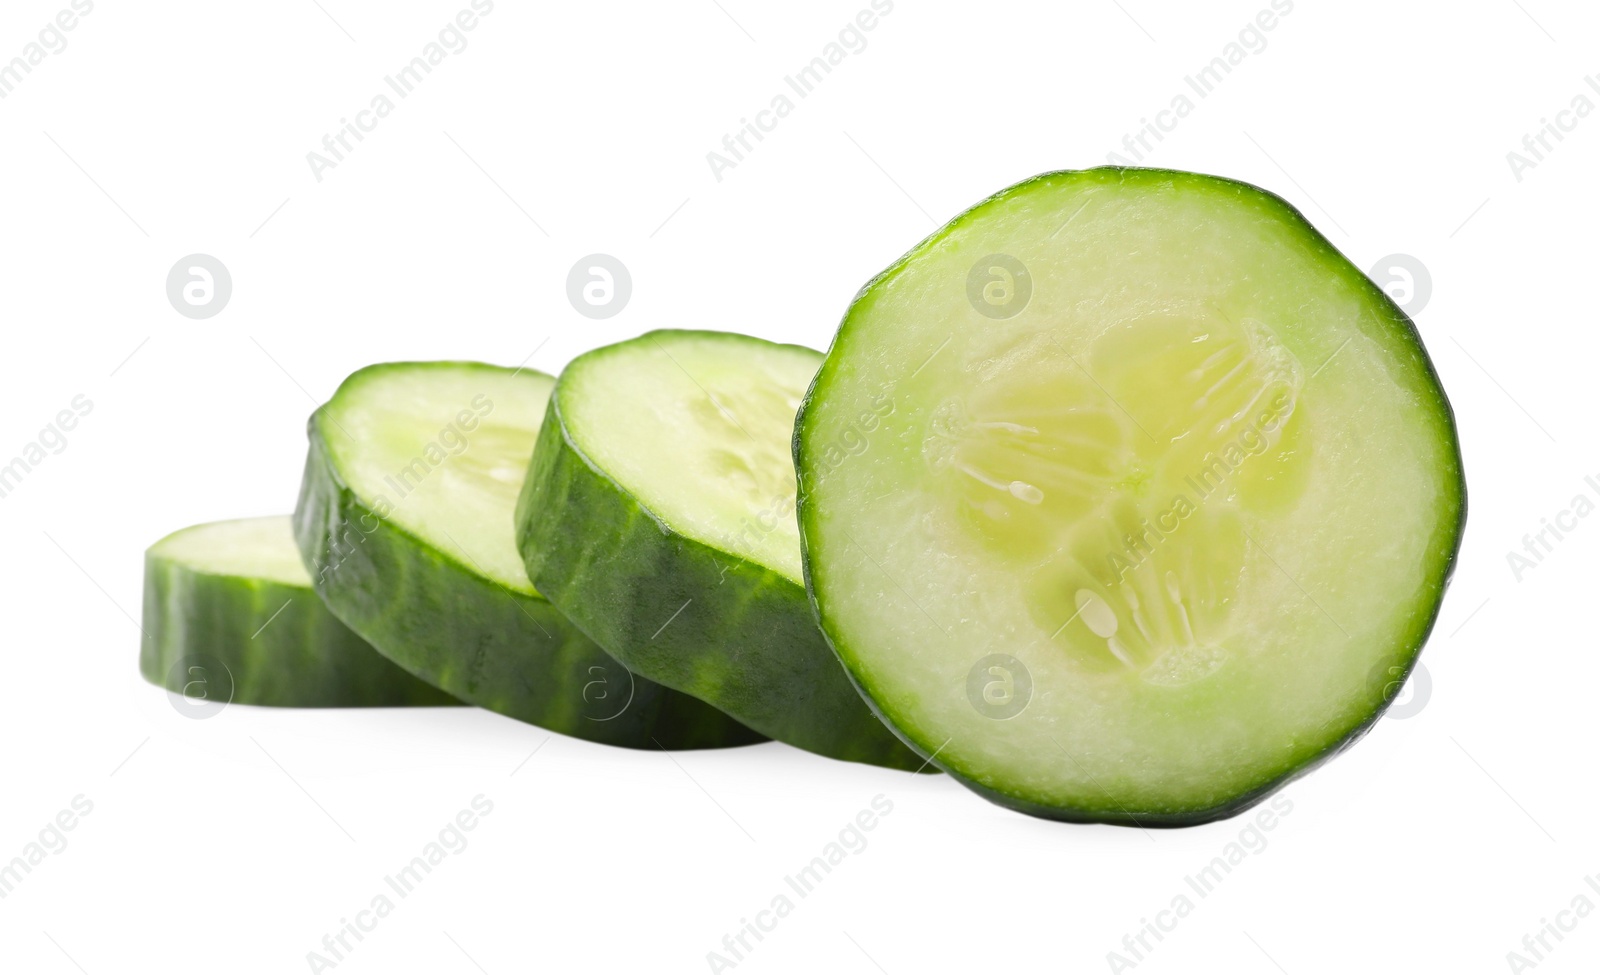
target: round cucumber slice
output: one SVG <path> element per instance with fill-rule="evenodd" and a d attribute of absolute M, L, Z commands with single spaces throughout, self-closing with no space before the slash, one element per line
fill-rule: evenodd
<path fill-rule="evenodd" d="M 517 511 L 518 539 L 529 575 L 564 614 L 635 672 L 710 702 L 763 734 L 822 755 L 904 769 L 927 765 L 883 726 L 854 690 L 818 630 L 804 590 L 794 509 L 795 479 L 789 448 L 795 409 L 822 356 L 812 350 L 722 332 L 660 331 L 581 355 L 565 368 L 550 399 L 551 421 L 542 427 Z"/>
<path fill-rule="evenodd" d="M 471 363 L 427 362 L 374 365 L 352 374 L 308 423 L 310 449 L 294 526 L 301 552 L 317 590 L 333 613 L 403 668 L 467 702 L 574 737 L 636 748 L 709 748 L 752 743 L 763 737 L 702 702 L 632 674 L 569 623 L 532 587 L 513 541 L 513 510 L 554 379 L 541 373 Z"/>
<path fill-rule="evenodd" d="M 445 705 L 461 703 L 390 662 L 328 612 L 312 589 L 310 578 L 300 561 L 288 515 L 208 523 L 180 530 L 159 541 L 146 552 L 140 670 L 146 680 L 175 693 L 192 695 L 199 686 L 211 702 L 293 707 L 335 707 Z"/>
<path fill-rule="evenodd" d="M 868 284 L 851 305 L 796 421 L 798 504 L 808 582 L 825 634 L 876 710 L 910 743 L 981 795 L 1039 817 L 1153 826 L 1197 823 L 1236 814 L 1353 741 L 1383 712 L 1394 674 L 1409 672 L 1438 612 L 1465 522 L 1465 485 L 1452 412 L 1416 330 L 1396 305 L 1281 198 L 1238 181 L 1170 171 L 1106 168 L 1046 174 L 1002 191 L 957 217 Z M 893 406 L 872 430 L 860 421 L 885 399 Z"/>

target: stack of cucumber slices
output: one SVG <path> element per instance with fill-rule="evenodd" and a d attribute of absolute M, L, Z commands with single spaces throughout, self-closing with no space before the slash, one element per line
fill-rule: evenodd
<path fill-rule="evenodd" d="M 1193 824 L 1235 814 L 1348 745 L 1377 720 L 1431 630 L 1455 561 L 1465 517 L 1465 487 L 1453 416 L 1415 328 L 1395 304 L 1282 199 L 1241 182 L 1172 171 L 1109 168 L 1042 175 L 982 201 L 917 246 L 857 294 L 827 354 L 741 335 L 662 330 L 580 355 L 558 376 L 463 362 L 389 363 L 356 371 L 309 421 L 310 451 L 295 515 L 190 527 L 147 552 L 143 676 L 181 694 L 196 670 L 224 670 L 233 702 L 310 707 L 468 703 L 578 738 L 645 750 L 726 747 L 775 739 L 820 755 L 911 771 L 940 769 L 993 802 L 1046 818 L 1152 826 Z"/>

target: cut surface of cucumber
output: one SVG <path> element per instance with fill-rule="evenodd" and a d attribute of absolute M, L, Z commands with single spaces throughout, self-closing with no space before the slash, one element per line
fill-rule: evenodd
<path fill-rule="evenodd" d="M 794 510 L 795 476 L 789 449 L 795 410 L 821 356 L 812 350 L 721 332 L 659 331 L 582 355 L 562 371 L 517 510 L 518 535 L 529 574 L 556 606 L 632 670 L 713 704 L 765 735 L 830 757 L 912 769 L 926 764 L 882 725 L 855 691 L 818 630 L 804 591 Z"/>
<path fill-rule="evenodd" d="M 310 449 L 294 526 L 301 553 L 319 594 L 336 615 L 404 669 L 473 704 L 562 733 L 599 742 L 637 748 L 703 748 L 752 743 L 762 737 L 701 701 L 632 674 L 558 613 L 532 586 L 514 542 L 512 514 L 554 380 L 545 374 L 473 363 L 424 362 L 375 365 L 352 374 L 308 425 Z"/>
<path fill-rule="evenodd" d="M 180 530 L 157 542 L 146 552 L 140 673 L 151 683 L 218 707 L 231 703 L 276 706 L 324 707 L 443 705 L 461 703 L 390 662 L 328 612 L 312 589 L 310 577 L 301 563 L 288 515 L 208 523 Z"/>
<path fill-rule="evenodd" d="M 1465 486 L 1452 413 L 1415 328 L 1395 304 L 1282 199 L 1242 182 L 1166 170 L 1105 169 L 1042 175 L 999 193 L 956 218 L 867 285 L 852 304 L 797 419 L 798 510 L 809 584 L 825 634 L 874 707 L 903 737 L 979 793 L 1026 813 L 1071 820 L 1183 826 L 1236 813 L 1355 739 L 1382 713 L 1394 675 L 1409 672 L 1438 612 L 1465 522 Z M 861 422 L 883 400 L 892 405 L 870 431 Z"/>

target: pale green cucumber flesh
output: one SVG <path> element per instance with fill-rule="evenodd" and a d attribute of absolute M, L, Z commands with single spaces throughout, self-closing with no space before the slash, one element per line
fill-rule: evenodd
<path fill-rule="evenodd" d="M 525 484 L 517 518 L 522 554 L 539 591 L 618 659 L 643 676 L 701 698 L 774 739 L 832 757 L 908 769 L 927 765 L 877 720 L 851 684 L 818 630 L 803 585 L 794 509 L 795 475 L 789 451 L 795 408 L 821 357 L 811 350 L 725 333 L 664 330 L 584 354 L 562 372 Z"/>
<path fill-rule="evenodd" d="M 826 635 L 875 708 L 908 741 L 984 796 L 1050 818 L 1165 825 L 1199 822 L 1237 812 L 1352 741 L 1382 713 L 1394 675 L 1409 672 L 1438 611 L 1465 521 L 1465 487 L 1453 416 L 1415 328 L 1395 304 L 1282 199 L 1236 181 L 1163 170 L 1104 169 L 1046 174 L 1006 190 L 959 216 L 870 283 L 850 307 L 796 422 L 799 511 L 809 585 Z"/>
<path fill-rule="evenodd" d="M 723 747 L 762 740 L 760 736 L 710 706 L 630 673 L 557 612 L 531 585 L 513 539 L 513 511 L 554 380 L 541 373 L 469 363 L 380 364 L 354 373 L 309 423 L 310 450 L 296 520 L 296 537 L 319 594 L 335 614 L 397 664 L 466 701 L 562 733 L 599 742 L 637 748 Z"/>
<path fill-rule="evenodd" d="M 219 705 L 231 703 L 274 706 L 337 707 L 459 704 L 456 700 L 390 662 L 328 612 L 312 588 L 311 579 L 300 562 L 288 515 L 210 523 L 183 529 L 157 542 L 146 552 L 140 670 L 145 679 L 172 692 Z"/>

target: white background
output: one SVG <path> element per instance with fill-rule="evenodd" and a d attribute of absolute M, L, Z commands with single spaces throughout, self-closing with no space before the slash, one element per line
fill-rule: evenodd
<path fill-rule="evenodd" d="M 10 859 L 79 793 L 95 808 L 0 905 L 0 967 L 12 972 L 292 972 L 478 793 L 495 803 L 463 852 L 443 864 L 336 968 L 340 972 L 708 972 L 707 957 L 878 794 L 895 805 L 856 853 L 737 965 L 757 972 L 1104 971 L 1123 937 L 1186 891 L 1197 906 L 1138 967 L 1138 972 L 1503 972 L 1523 936 L 1570 905 L 1600 861 L 1594 825 L 1595 570 L 1600 518 L 1587 519 L 1519 582 L 1505 555 L 1592 487 L 1597 193 L 1600 117 L 1587 117 L 1518 181 L 1505 154 L 1590 87 L 1600 11 L 1554 0 L 1298 2 L 1205 100 L 1184 86 L 1267 2 L 898 2 L 872 33 L 745 161 L 716 181 L 705 157 L 851 21 L 867 0 L 530 4 L 501 0 L 455 53 L 319 183 L 305 157 L 425 46 L 468 0 L 99 3 L 0 104 L 1 455 L 8 460 L 80 392 L 95 405 L 68 442 L 0 503 L 5 679 L 0 706 L 0 859 Z M 1363 269 L 1390 253 L 1414 254 L 1432 272 L 1432 298 L 1415 317 L 1461 422 L 1472 509 L 1462 559 L 1425 659 L 1432 695 L 1415 717 L 1385 720 L 1353 751 L 1285 791 L 1294 809 L 1207 899 L 1183 882 L 1247 828 L 1248 818 L 1163 833 L 1039 822 L 984 803 L 951 781 L 823 760 L 779 745 L 669 756 L 598 747 L 475 710 L 302 712 L 232 707 L 207 722 L 184 719 L 136 673 L 142 549 L 170 530 L 202 520 L 289 511 L 297 495 L 307 414 L 354 368 L 397 358 L 472 358 L 555 371 L 581 350 L 667 325 L 727 329 L 823 347 L 855 289 L 944 220 L 994 190 L 1041 171 L 1094 165 L 1182 91 L 1197 105 L 1144 161 L 1244 178 L 1287 196 Z M 565 297 L 568 268 L 594 251 L 617 255 L 633 272 L 632 302 L 607 322 L 580 317 Z M 217 256 L 234 276 L 231 303 L 209 321 L 179 317 L 163 291 L 172 264 L 195 251 Z M 67 0 L 8 0 L 0 14 L 0 61 L 19 55 Z M 1600 955 L 1600 914 L 1580 920 L 1537 971 L 1592 972 Z"/>

